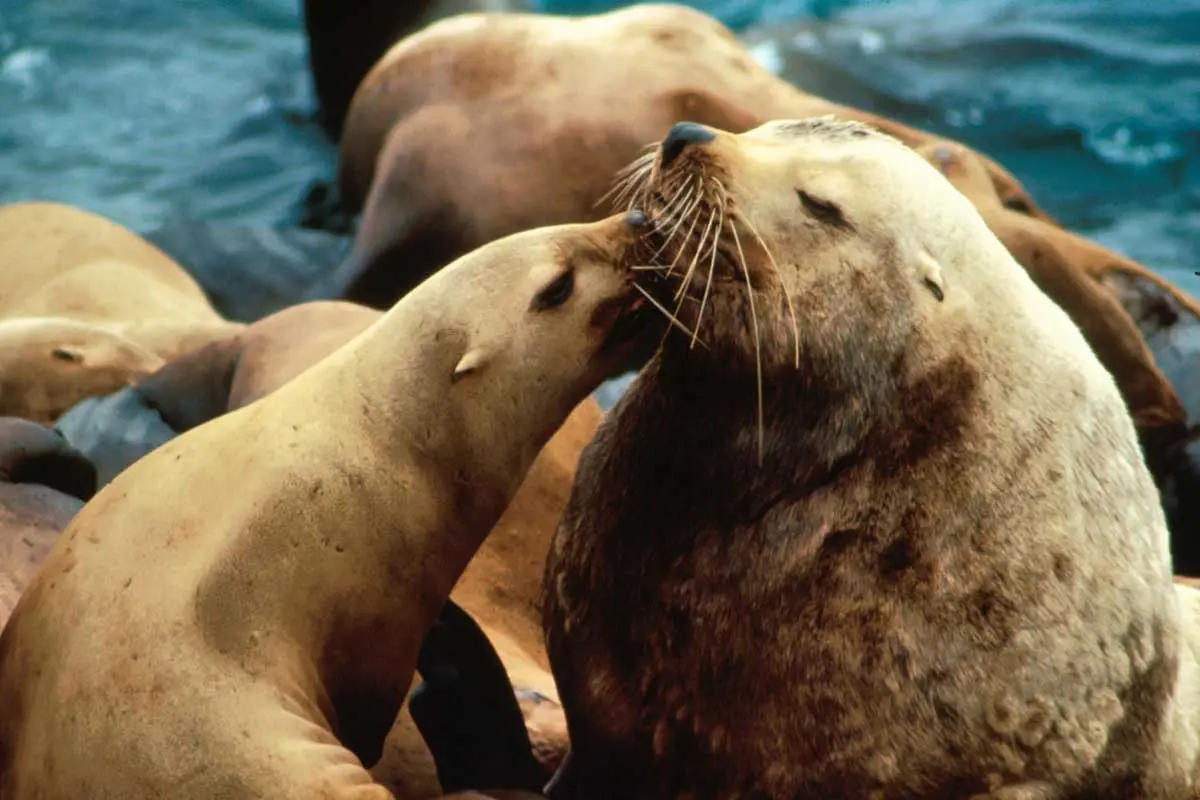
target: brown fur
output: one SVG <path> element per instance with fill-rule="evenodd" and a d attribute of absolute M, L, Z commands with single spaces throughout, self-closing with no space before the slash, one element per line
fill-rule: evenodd
<path fill-rule="evenodd" d="M 0 416 L 0 630 L 2 630 L 18 599 L 41 564 L 58 535 L 96 488 L 95 469 L 55 431 L 27 420 Z"/>
<path fill-rule="evenodd" d="M 359 337 L 261 400 L 186 432 L 126 469 L 76 516 L 21 599 L 0 640 L 0 791 L 7 800 L 75 798 L 138 800 L 179 792 L 228 798 L 391 798 L 364 768 L 375 763 L 411 681 L 419 646 L 468 562 L 516 492 L 533 459 L 574 407 L 636 354 L 638 339 L 617 338 L 638 298 L 621 266 L 636 222 L 615 216 L 600 223 L 535 230 L 491 243 L 423 283 Z"/>
<path fill-rule="evenodd" d="M 924 133 L 802 92 L 761 67 L 732 33 L 712 17 L 682 6 L 650 3 L 585 17 L 526 14 L 461 15 L 436 23 L 393 46 L 364 79 L 351 103 L 341 144 L 340 182 L 343 199 L 353 208 L 363 207 L 362 223 L 349 258 L 327 281 L 319 282 L 313 296 L 338 295 L 374 306 L 384 305 L 456 255 L 493 238 L 537 225 L 598 218 L 612 173 L 679 120 L 688 119 L 740 131 L 777 117 L 829 113 L 874 122 L 914 144 L 930 138 Z M 1037 216 L 1042 214 L 1013 177 L 989 160 L 988 167 L 1005 200 Z"/>
<path fill-rule="evenodd" d="M 1164 517 L 1120 393 L 1075 326 L 1033 283 L 963 197 L 912 151 L 868 128 L 824 119 L 772 123 L 737 137 L 717 130 L 664 168 L 662 157 L 636 174 L 634 202 L 648 204 L 661 234 L 648 243 L 679 264 L 654 290 L 665 303 L 683 286 L 679 317 L 702 344 L 674 330 L 582 453 L 572 496 L 551 548 L 545 583 L 547 645 L 570 729 L 572 751 L 549 793 L 552 798 L 803 797 L 1177 798 L 1191 785 L 1196 757 L 1194 625 L 1185 630 L 1173 586 Z M 668 201 L 676 185 L 700 179 L 706 199 L 694 216 L 727 212 L 718 250 L 666 235 L 680 211 Z"/>
<path fill-rule="evenodd" d="M 494 11 L 523 7 L 527 4 L 512 0 L 390 0 L 303 0 L 304 20 L 308 43 L 308 55 L 314 88 L 320 107 L 320 121 L 327 133 L 336 141 L 340 136 L 345 115 L 356 88 L 378 58 L 401 37 L 445 16 L 472 11 Z"/>

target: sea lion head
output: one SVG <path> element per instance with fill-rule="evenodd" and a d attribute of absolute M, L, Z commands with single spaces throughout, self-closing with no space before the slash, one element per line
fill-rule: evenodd
<path fill-rule="evenodd" d="M 111 393 L 154 371 L 163 364 L 163 358 L 119 334 L 100 327 L 61 318 L 37 317 L 0 320 L 0 413 L 23 417 L 41 422 L 51 422 L 84 398 Z"/>
<path fill-rule="evenodd" d="M 623 179 L 631 185 L 632 205 L 645 209 L 654 230 L 643 242 L 644 283 L 676 319 L 688 342 L 690 360 L 718 359 L 722 376 L 753 375 L 760 385 L 792 375 L 811 389 L 817 380 L 827 392 L 865 394 L 884 364 L 903 372 L 932 351 L 946 352 L 936 338 L 951 335 L 964 301 L 981 286 L 967 265 L 973 252 L 989 262 L 1008 260 L 1012 271 L 1019 271 L 969 202 L 921 157 L 895 139 L 864 124 L 823 117 L 767 123 L 739 135 L 689 123 L 678 123 L 655 150 L 632 164 Z"/>
<path fill-rule="evenodd" d="M 628 268 L 629 253 L 638 246 L 647 222 L 642 211 L 627 212 L 594 223 L 553 226 L 510 235 L 461 258 L 448 272 L 447 290 L 460 295 L 455 305 L 466 310 L 467 317 L 456 322 L 465 339 L 464 350 L 450 380 L 470 384 L 490 372 L 503 373 L 502 392 L 537 393 L 542 387 L 563 385 L 563 376 L 572 376 L 567 393 L 583 397 L 596 385 L 647 357 L 645 327 L 657 318 Z"/>
<path fill-rule="evenodd" d="M 976 154 L 959 144 L 942 140 L 933 140 L 914 149 L 941 172 L 949 181 L 975 204 L 985 208 L 1006 207 L 982 159 Z"/>

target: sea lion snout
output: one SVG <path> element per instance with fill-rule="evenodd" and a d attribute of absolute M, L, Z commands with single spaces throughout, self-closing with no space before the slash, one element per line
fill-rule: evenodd
<path fill-rule="evenodd" d="M 710 129 L 694 122 L 679 122 L 674 125 L 663 140 L 661 146 L 661 168 L 666 168 L 680 156 L 689 145 L 702 144 L 715 139 L 715 133 Z"/>

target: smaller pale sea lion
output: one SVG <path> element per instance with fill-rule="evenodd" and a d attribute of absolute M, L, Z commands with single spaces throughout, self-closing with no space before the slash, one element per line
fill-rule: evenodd
<path fill-rule="evenodd" d="M 351 303 L 318 301 L 290 307 L 180 357 L 137 384 L 110 396 L 87 399 L 60 419 L 56 425 L 97 465 L 102 486 L 137 460 L 183 432 L 268 395 L 379 320 L 381 312 Z M 575 409 L 538 455 L 515 496 L 456 584 L 452 597 L 476 616 L 520 693 L 546 698 L 539 704 L 522 703 L 540 764 L 553 770 L 566 750 L 565 728 L 545 653 L 540 626 L 540 581 L 549 542 L 569 493 L 578 453 L 594 433 L 602 415 L 595 400 L 588 398 Z M 376 777 L 400 793 L 417 792 L 434 784 L 432 764 L 406 710 L 402 710 L 380 763 L 372 770 Z M 478 684 L 473 691 L 484 694 L 493 690 Z"/>
<path fill-rule="evenodd" d="M 534 458 L 570 412 L 603 381 L 643 359 L 661 337 L 630 280 L 626 255 L 645 219 L 639 215 L 618 215 L 596 223 L 534 230 L 493 242 L 437 273 L 344 346 L 269 395 L 182 434 L 134 464 L 95 496 L 64 531 L 0 637 L 0 789 L 7 800 L 155 799 L 174 793 L 184 780 L 196 796 L 290 800 L 299 796 L 392 798 L 369 774 L 410 685 L 421 642 L 476 549 L 507 506 Z"/>

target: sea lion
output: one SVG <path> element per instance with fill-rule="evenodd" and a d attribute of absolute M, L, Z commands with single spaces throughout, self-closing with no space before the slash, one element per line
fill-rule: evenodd
<path fill-rule="evenodd" d="M 162 357 L 117 332 L 64 318 L 24 318 L 0 319 L 0 414 L 50 423 L 84 398 L 105 395 L 130 384 L 164 365 Z"/>
<path fill-rule="evenodd" d="M 333 0 L 303 0 L 303 15 L 308 47 L 308 60 L 318 107 L 317 120 L 332 141 L 340 139 L 343 122 L 352 97 L 360 82 L 377 60 L 401 37 L 442 17 L 470 11 L 498 11 L 524 8 L 528 4 L 509 0 L 426 0 L 422 2 L 396 2 L 392 0 L 355 0 L 348 2 Z"/>
<path fill-rule="evenodd" d="M 93 466 L 53 430 L 28 420 L 11 417 L 0 417 L 0 630 L 4 626 L 18 599 L 45 557 L 59 533 L 96 490 L 96 476 Z"/>
<path fill-rule="evenodd" d="M 56 421 L 56 426 L 97 465 L 101 485 L 106 484 L 129 465 L 180 433 L 256 400 L 277 388 L 366 329 L 380 317 L 382 312 L 351 303 L 323 301 L 292 306 L 214 340 L 175 359 L 129 387 L 107 396 L 90 394 Z"/>
<path fill-rule="evenodd" d="M 1007 210 L 996 196 L 983 165 L 969 150 L 949 142 L 934 142 L 916 149 L 973 202 L 993 232 L 1045 293 L 1068 313 L 1078 326 L 1103 365 L 1112 373 L 1134 419 L 1147 463 L 1160 489 L 1169 524 L 1174 568 L 1177 573 L 1200 574 L 1200 454 L 1198 446 L 1200 409 L 1189 414 L 1176 389 L 1157 365 L 1160 354 L 1174 367 L 1172 374 L 1193 401 L 1200 400 L 1200 388 L 1192 373 L 1197 372 L 1195 350 L 1186 369 L 1177 364 L 1179 338 L 1162 328 L 1200 329 L 1200 305 L 1186 293 L 1135 262 L 1054 225 Z M 1159 345 L 1153 354 L 1145 337 Z M 1138 324 L 1129 314 L 1138 314 Z"/>
<path fill-rule="evenodd" d="M 1093 254 L 1106 253 L 1106 261 L 1117 261 L 1120 257 L 1065 230 L 1005 208 L 998 197 L 982 163 L 968 149 L 950 142 L 932 142 L 916 149 L 972 201 L 994 233 L 1046 294 L 1068 313 L 1078 326 L 1103 365 L 1113 374 L 1138 427 L 1151 427 L 1183 421 L 1186 415 L 1178 394 L 1157 367 L 1153 356 L 1129 314 L 1125 311 L 1115 294 L 1098 282 Z"/>
<path fill-rule="evenodd" d="M 674 314 L 673 329 L 581 455 L 572 494 L 548 556 L 544 601 L 548 653 L 568 721 L 572 751 L 547 792 L 552 797 L 784 797 L 1177 798 L 1189 793 L 1198 754 L 1196 636 L 1173 588 L 1166 522 L 1117 385 L 1066 313 L 1041 292 L 963 195 L 912 149 L 867 125 L 824 118 L 772 122 L 739 136 L 692 123 L 678 125 L 630 173 L 630 192 L 655 226 L 639 262 L 649 291 Z"/>
<path fill-rule="evenodd" d="M 354 340 L 261 400 L 188 431 L 134 464 L 95 496 L 65 530 L 0 636 L 0 794 L 7 798 L 157 798 L 180 792 L 229 798 L 392 797 L 364 768 L 374 763 L 410 684 L 420 643 L 481 541 L 502 514 L 536 454 L 568 415 L 600 382 L 646 356 L 644 345 L 659 338 L 622 263 L 643 217 L 636 214 L 512 235 L 465 256 L 427 280 Z"/>
<path fill-rule="evenodd" d="M 711 16 L 678 4 L 641 3 L 588 17 L 541 14 L 462 14 L 435 23 L 392 46 L 362 81 L 350 106 L 340 146 L 339 179 L 341 198 L 351 210 L 362 208 L 361 225 L 346 260 L 308 290 L 307 299 L 339 297 L 383 308 L 433 270 L 460 254 L 498 236 L 540 225 L 596 219 L 605 213 L 600 205 L 613 173 L 680 119 L 689 119 L 742 131 L 773 118 L 828 113 L 875 122 L 906 141 L 925 142 L 927 134 L 803 92 L 763 68 L 727 28 Z M 988 161 L 999 191 L 1015 208 L 1045 216 L 1012 175 Z"/>
<path fill-rule="evenodd" d="M 140 458 L 185 431 L 265 397 L 360 333 L 382 316 L 380 311 L 345 302 L 325 301 L 292 306 L 173 361 L 139 383 L 112 396 L 86 400 L 58 421 L 58 428 L 97 465 L 103 485 Z M 540 624 L 540 583 L 549 542 L 568 496 L 578 454 L 597 428 L 602 414 L 595 400 L 588 397 L 577 407 L 539 453 L 509 505 L 467 567 L 450 596 L 478 619 L 513 681 L 525 695 L 542 697 L 540 703 L 527 703 L 537 756 L 543 765 L 556 767 L 566 749 L 567 739 L 543 643 Z M 379 780 L 399 789 L 409 784 L 428 787 L 435 780 L 431 762 L 420 753 L 424 746 L 402 712 L 381 764 L 373 772 Z"/>
<path fill-rule="evenodd" d="M 96 214 L 62 204 L 46 202 L 21 202 L 0 206 L 0 241 L 4 249 L 0 261 L 0 318 L 31 317 L 61 317 L 114 332 L 169 360 L 213 338 L 239 328 L 241 324 L 225 320 L 211 306 L 201 288 L 189 274 L 157 248 L 133 232 Z"/>

